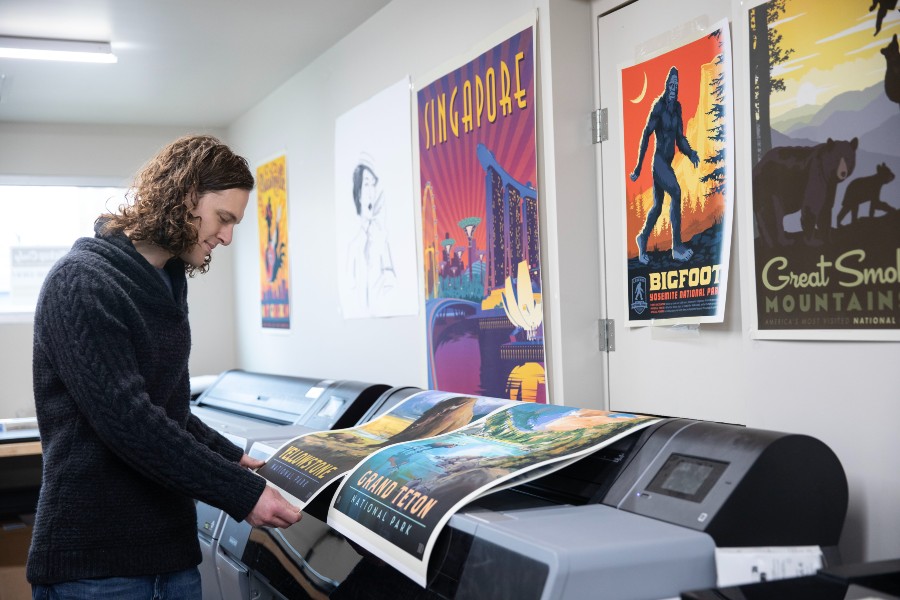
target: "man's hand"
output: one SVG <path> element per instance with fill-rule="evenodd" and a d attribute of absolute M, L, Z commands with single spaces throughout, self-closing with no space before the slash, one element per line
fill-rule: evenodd
<path fill-rule="evenodd" d="M 259 527 L 266 526 L 285 528 L 299 521 L 302 515 L 300 510 L 291 504 L 274 488 L 267 485 L 253 509 L 245 520 L 253 526 Z"/>
<path fill-rule="evenodd" d="M 264 461 L 254 458 L 253 458 L 246 454 L 245 454 L 240 458 L 239 464 L 244 467 L 254 470 L 262 467 L 265 463 Z"/>

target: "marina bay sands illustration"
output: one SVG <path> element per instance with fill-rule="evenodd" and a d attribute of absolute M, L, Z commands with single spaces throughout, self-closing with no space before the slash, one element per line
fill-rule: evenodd
<path fill-rule="evenodd" d="M 425 237 L 425 275 L 429 362 L 429 386 L 436 389 L 546 403 L 541 291 L 538 195 L 531 182 L 521 182 L 512 177 L 483 143 L 478 143 L 475 153 L 484 175 L 483 198 L 474 214 L 462 217 L 453 224 L 439 223 L 438 212 L 443 191 L 435 188 L 431 181 L 424 182 L 422 211 Z"/>

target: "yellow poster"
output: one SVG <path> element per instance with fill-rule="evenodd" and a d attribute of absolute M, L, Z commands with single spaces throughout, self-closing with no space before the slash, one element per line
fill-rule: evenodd
<path fill-rule="evenodd" d="M 257 170 L 257 203 L 259 230 L 260 268 L 260 307 L 261 323 L 263 328 L 290 329 L 290 273 L 288 231 L 288 209 L 286 179 L 286 156 L 281 156 L 259 166 Z"/>

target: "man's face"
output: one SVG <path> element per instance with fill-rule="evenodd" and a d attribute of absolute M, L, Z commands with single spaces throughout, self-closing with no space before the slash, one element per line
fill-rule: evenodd
<path fill-rule="evenodd" d="M 180 256 L 185 262 L 195 267 L 201 267 L 205 261 L 205 257 L 211 254 L 213 249 L 220 244 L 226 246 L 231 243 L 235 226 L 242 220 L 249 198 L 249 191 L 238 189 L 230 189 L 222 191 L 207 192 L 198 198 L 196 206 L 190 211 L 193 217 L 193 223 L 199 227 L 198 242 L 191 249 Z"/>

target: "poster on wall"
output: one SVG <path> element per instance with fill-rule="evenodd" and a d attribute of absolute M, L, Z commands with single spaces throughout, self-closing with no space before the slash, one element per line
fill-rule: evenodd
<path fill-rule="evenodd" d="M 459 67 L 430 80 L 418 92 L 418 123 L 426 317 L 428 385 L 433 389 L 543 403 L 547 401 L 543 325 L 535 129 L 534 14 L 526 22 L 517 22 L 503 41 Z"/>
<path fill-rule="evenodd" d="M 665 324 L 723 322 L 727 288 L 727 268 L 730 254 L 734 188 L 733 109 L 731 45 L 728 22 L 724 20 L 697 34 L 692 40 L 670 50 L 621 68 L 619 93 L 622 110 L 622 135 L 624 156 L 626 256 L 628 326 Z"/>
<path fill-rule="evenodd" d="M 257 167 L 256 178 L 257 205 L 259 234 L 260 282 L 260 304 L 261 324 L 264 329 L 290 329 L 290 271 L 288 233 L 288 204 L 286 178 L 286 156 L 282 155 Z"/>
<path fill-rule="evenodd" d="M 335 123 L 335 198 L 337 270 L 342 314 L 346 319 L 416 315 L 419 307 L 418 274 L 416 259 L 411 104 L 411 83 L 407 77 L 340 116 Z"/>
<path fill-rule="evenodd" d="M 658 421 L 655 417 L 550 405 L 516 402 L 497 409 L 483 418 L 453 432 L 391 446 L 373 453 L 355 467 L 338 488 L 328 515 L 328 524 L 422 586 L 426 586 L 429 562 L 439 534 L 455 512 L 478 497 L 549 473 Z"/>
<path fill-rule="evenodd" d="M 900 13 L 885 2 L 847 2 L 840 0 L 774 0 L 749 9 L 752 193 L 753 231 L 756 338 L 772 339 L 900 340 L 900 182 L 894 177 L 900 170 L 900 53 L 897 34 L 900 29 Z"/>

